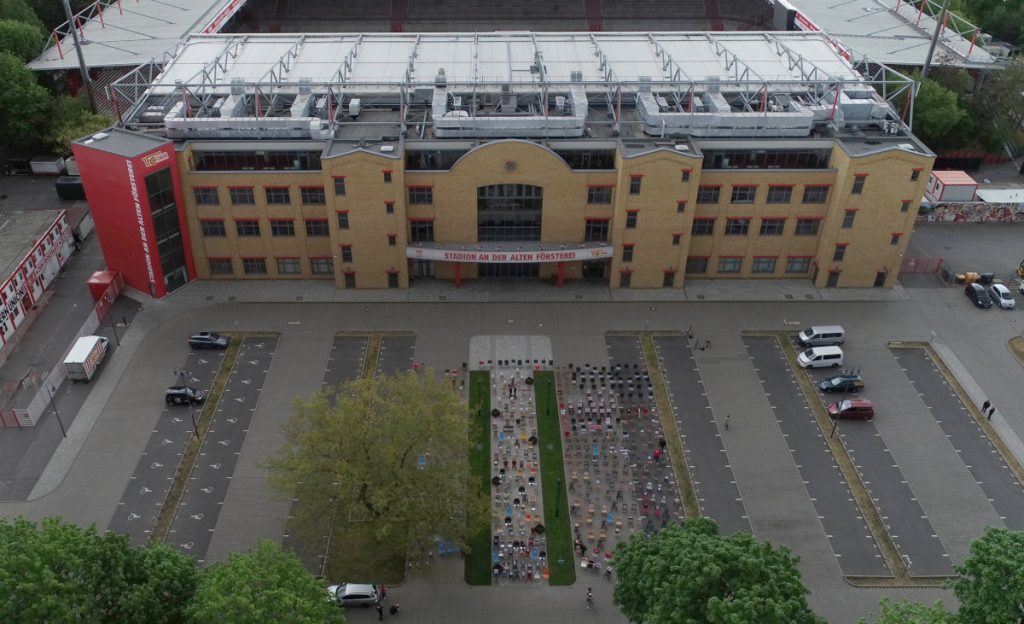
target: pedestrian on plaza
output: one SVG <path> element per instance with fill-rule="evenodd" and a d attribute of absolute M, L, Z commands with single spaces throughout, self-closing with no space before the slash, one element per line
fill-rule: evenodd
<path fill-rule="evenodd" d="M 660 446 L 659 448 L 654 449 L 653 455 L 653 459 L 656 463 L 660 462 L 661 450 Z"/>
<path fill-rule="evenodd" d="M 694 336 L 693 332 L 693 328 L 691 324 L 688 329 L 687 334 L 688 339 L 692 340 Z"/>
<path fill-rule="evenodd" d="M 386 600 L 387 593 L 387 589 L 386 585 L 382 584 L 381 584 L 379 589 L 380 591 L 380 598 L 381 602 L 385 602 Z"/>
<path fill-rule="evenodd" d="M 730 426 L 730 416 L 731 415 L 727 414 L 724 424 L 724 428 L 727 432 L 728 431 Z"/>
<path fill-rule="evenodd" d="M 706 347 L 703 345 L 699 339 L 695 340 L 695 344 L 699 350 L 705 350 Z"/>
<path fill-rule="evenodd" d="M 661 449 L 665 449 L 667 445 L 667 443 L 666 439 L 662 437 L 662 438 L 659 439 L 659 446 Z"/>
<path fill-rule="evenodd" d="M 383 620 L 384 609 L 382 601 L 378 600 L 376 604 L 376 610 L 378 614 L 379 618 L 379 622 Z"/>
<path fill-rule="evenodd" d="M 710 350 L 711 346 L 711 344 L 710 340 L 705 340 L 705 348 L 709 350 Z"/>
<path fill-rule="evenodd" d="M 987 417 L 987 413 L 991 405 L 990 401 L 986 399 L 983 404 L 981 408 L 981 411 L 982 415 L 986 415 Z"/>
<path fill-rule="evenodd" d="M 995 410 L 995 409 L 994 405 L 990 405 L 987 417 L 987 421 L 991 421 L 992 415 L 994 414 Z"/>

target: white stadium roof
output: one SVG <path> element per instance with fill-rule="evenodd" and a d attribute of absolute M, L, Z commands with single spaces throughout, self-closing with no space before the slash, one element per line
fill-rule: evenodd
<path fill-rule="evenodd" d="M 244 4 L 246 0 L 176 0 L 169 2 L 154 0 L 101 0 L 76 15 L 75 22 L 78 27 L 87 66 L 91 68 L 124 67 L 136 67 L 158 57 L 192 32 L 218 32 L 222 25 Z M 31 69 L 40 71 L 78 69 L 78 61 L 70 29 L 66 22 L 51 33 L 44 52 L 27 66 Z"/>

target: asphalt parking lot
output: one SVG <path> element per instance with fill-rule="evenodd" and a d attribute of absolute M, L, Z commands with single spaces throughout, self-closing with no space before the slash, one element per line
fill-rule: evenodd
<path fill-rule="evenodd" d="M 929 355 L 923 349 L 889 348 L 895 357 L 957 453 L 1008 529 L 1015 530 L 1024 530 L 1024 488 L 996 450 L 987 436 L 939 371 Z"/>
<path fill-rule="evenodd" d="M 378 376 L 382 374 L 392 375 L 409 370 L 413 367 L 416 337 L 412 335 L 383 335 L 381 339 L 381 343 L 376 370 Z"/>
<path fill-rule="evenodd" d="M 260 394 L 270 368 L 278 340 L 275 336 L 251 336 L 243 339 L 241 347 L 209 429 L 171 526 L 167 542 L 203 563 L 240 453 L 260 399 Z"/>
<path fill-rule="evenodd" d="M 947 576 L 953 574 L 952 564 L 944 547 L 873 421 L 859 420 L 833 420 L 836 434 L 840 437 L 889 534 L 913 576 Z M 874 399 L 876 418 L 892 418 L 898 415 L 886 411 L 886 402 L 873 397 L 870 386 L 855 395 L 859 399 Z M 836 375 L 835 369 L 807 369 L 806 372 L 816 386 L 818 380 Z M 853 395 L 825 394 L 819 391 L 817 397 L 824 405 L 854 397 Z"/>
<path fill-rule="evenodd" d="M 751 530 L 745 509 L 722 438 L 723 434 L 713 414 L 689 340 L 686 336 L 655 336 L 654 341 L 672 405 L 677 426 L 683 441 L 687 461 L 702 514 L 715 520 L 723 534 Z"/>
<path fill-rule="evenodd" d="M 813 503 L 843 573 L 848 576 L 889 576 L 890 572 L 884 562 L 873 537 L 825 441 L 820 427 L 791 371 L 776 337 L 746 336 L 743 340 L 773 411 L 802 477 L 809 496 Z"/>
<path fill-rule="evenodd" d="M 146 543 L 155 524 L 186 446 L 193 433 L 193 422 L 189 412 L 198 420 L 202 406 L 190 407 L 176 405 L 168 406 L 161 395 L 151 399 L 152 409 L 156 409 L 156 403 L 163 405 L 160 416 L 117 507 L 107 531 L 128 534 L 133 545 L 141 545 Z M 224 350 L 196 350 L 189 353 L 181 369 L 187 385 L 208 393 L 223 361 Z M 168 370 L 167 385 L 178 385 L 179 378 Z"/>

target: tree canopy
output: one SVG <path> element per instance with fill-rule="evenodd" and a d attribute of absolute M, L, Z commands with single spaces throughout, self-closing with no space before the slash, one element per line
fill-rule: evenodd
<path fill-rule="evenodd" d="M 1024 532 L 988 527 L 981 537 L 972 542 L 969 555 L 962 565 L 955 568 L 959 576 L 952 584 L 954 592 L 960 603 L 957 619 L 958 624 L 1002 624 L 1020 621 L 1024 616 Z"/>
<path fill-rule="evenodd" d="M 352 380 L 338 389 L 319 392 L 307 400 L 296 399 L 294 410 L 284 428 L 286 443 L 268 463 L 270 484 L 288 496 L 298 498 L 294 534 L 309 537 L 322 534 L 323 519 L 331 519 L 336 532 L 363 527 L 372 533 L 374 556 L 426 561 L 437 536 L 457 542 L 467 550 L 467 518 L 487 518 L 488 500 L 480 485 L 470 482 L 468 462 L 468 407 L 455 390 L 428 370 L 422 373 L 412 371 L 394 376 Z"/>
<path fill-rule="evenodd" d="M 727 536 L 720 535 L 716 524 L 712 519 L 701 518 L 687 521 L 684 526 L 670 525 L 649 537 L 636 533 L 615 552 L 613 563 L 618 578 L 613 598 L 630 621 L 648 624 L 705 624 L 709 623 L 816 624 L 825 622 L 811 611 L 806 602 L 807 589 L 802 583 L 796 565 L 798 560 L 783 546 L 776 548 L 756 540 L 746 531 Z"/>
<path fill-rule="evenodd" d="M 38 84 L 32 72 L 26 68 L 21 60 L 7 52 L 0 52 L 0 136 L 4 137 L 4 142 L 14 146 L 31 145 L 37 140 L 40 129 L 45 123 L 52 104 L 52 99 L 48 91 Z"/>
<path fill-rule="evenodd" d="M 28 62 L 38 56 L 41 51 L 44 41 L 42 32 L 35 26 L 29 23 L 10 19 L 1 19 L 0 24 L 0 51 L 9 53 L 24 62 Z"/>
<path fill-rule="evenodd" d="M 215 564 L 202 572 L 195 597 L 188 609 L 189 620 L 195 624 L 230 622 L 234 624 L 263 624 L 269 622 L 285 622 L 301 624 L 343 623 L 344 619 L 341 607 L 329 600 L 324 586 L 307 571 L 293 554 L 285 551 L 276 543 L 261 541 L 254 551 L 245 554 L 231 553 L 228 561 Z"/>
<path fill-rule="evenodd" d="M 24 623 L 106 622 L 121 624 L 168 624 L 182 621 L 184 610 L 195 589 L 196 571 L 193 560 L 164 545 L 132 549 L 127 537 L 119 534 L 98 535 L 93 527 L 86 529 L 54 519 L 44 520 L 40 526 L 21 518 L 10 522 L 0 518 L 0 588 L 0 621 L 13 624 Z"/>
<path fill-rule="evenodd" d="M 958 126 L 964 122 L 968 113 L 960 106 L 958 94 L 929 77 L 919 84 L 914 104 L 913 121 L 913 132 L 931 148 L 950 146 L 950 136 L 957 135 Z M 920 79 L 915 74 L 914 79 Z"/>
<path fill-rule="evenodd" d="M 72 141 L 107 128 L 112 124 L 112 120 L 105 115 L 91 112 L 86 101 L 83 97 L 59 96 L 55 102 L 50 129 L 47 134 L 47 142 L 53 153 L 62 156 L 70 156 L 72 152 L 71 147 Z"/>
<path fill-rule="evenodd" d="M 877 619 L 870 624 L 951 624 L 954 620 L 952 616 L 939 601 L 931 606 L 910 602 L 905 600 L 895 603 L 883 598 L 880 605 L 881 611 Z M 861 619 L 858 624 L 869 624 L 867 619 Z"/>
<path fill-rule="evenodd" d="M 0 0 L 0 14 L 4 19 L 17 21 L 27 23 L 35 27 L 41 32 L 48 29 L 39 18 L 31 6 L 24 0 Z M 41 52 L 41 48 L 37 53 Z"/>

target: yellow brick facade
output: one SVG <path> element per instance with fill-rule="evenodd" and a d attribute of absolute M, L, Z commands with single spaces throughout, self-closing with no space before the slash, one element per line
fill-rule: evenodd
<path fill-rule="evenodd" d="M 583 242 L 586 219 L 607 219 L 614 255 L 608 265 L 607 282 L 611 287 L 644 288 L 682 287 L 687 279 L 739 278 L 810 279 L 819 287 L 891 287 L 895 282 L 933 158 L 897 148 L 852 157 L 837 143 L 832 149 L 829 169 L 803 170 L 779 169 L 702 170 L 702 156 L 664 148 L 629 155 L 619 148 L 613 170 L 574 170 L 551 150 L 533 141 L 507 140 L 486 143 L 467 152 L 448 171 L 405 171 L 401 147 L 389 155 L 358 149 L 332 157 L 323 156 L 321 171 L 206 172 L 193 169 L 190 144 L 183 145 L 178 153 L 189 234 L 199 279 L 333 279 L 338 288 L 410 287 L 410 264 L 406 257 L 410 219 L 432 220 L 435 243 L 454 245 L 477 242 L 477 193 L 480 186 L 503 184 L 533 185 L 543 189 L 542 242 L 568 245 Z M 587 204 L 588 187 L 613 187 L 611 204 Z M 229 187 L 252 187 L 255 205 L 232 205 Z M 806 204 L 801 200 L 808 185 L 829 186 L 825 203 Z M 409 205 L 409 187 L 430 187 L 434 203 Z M 301 187 L 324 187 L 324 204 L 303 205 Z M 290 203 L 267 205 L 266 187 L 288 187 Z M 259 221 L 260 236 L 238 236 L 235 223 L 240 219 Z M 194 188 L 216 188 L 218 204 L 197 204 Z M 325 220 L 328 228 L 326 236 L 307 236 L 305 220 Z M 272 236 L 274 220 L 292 220 L 294 236 Z M 753 202 L 731 202 L 735 186 L 755 188 Z M 769 186 L 792 189 L 789 201 L 769 203 Z M 266 274 L 243 272 L 245 259 L 266 259 Z M 582 278 L 582 262 L 569 262 L 563 268 L 566 281 Z M 699 189 L 719 187 L 718 203 L 698 203 Z M 224 236 L 204 236 L 203 222 L 224 221 Z M 211 274 L 211 259 L 231 260 L 232 274 Z M 437 279 L 454 279 L 455 263 L 436 262 Z M 763 219 L 784 220 L 780 234 L 761 234 Z M 298 273 L 279 273 L 278 259 L 298 259 Z M 728 220 L 749 219 L 746 233 L 728 233 Z M 311 260 L 330 258 L 330 272 L 313 274 Z M 553 263 L 540 265 L 540 280 L 552 280 L 559 268 Z M 787 268 L 792 258 L 807 259 L 807 270 L 791 273 Z M 478 276 L 475 263 L 460 266 L 461 280 Z M 798 222 L 816 221 L 816 233 L 797 234 Z M 695 219 L 705 224 L 714 219 L 709 234 L 694 234 Z M 861 194 L 851 194 L 857 175 L 866 176 Z M 345 195 L 335 194 L 335 179 L 344 179 Z M 835 261 L 837 245 L 845 245 L 842 260 Z M 339 214 L 346 215 L 348 228 L 342 230 Z M 630 245 L 633 258 L 624 260 L 624 249 Z"/>

